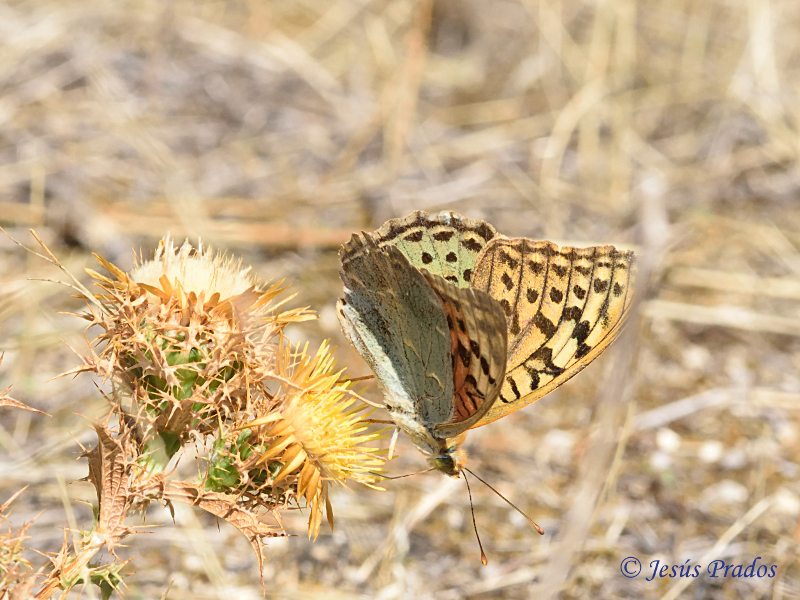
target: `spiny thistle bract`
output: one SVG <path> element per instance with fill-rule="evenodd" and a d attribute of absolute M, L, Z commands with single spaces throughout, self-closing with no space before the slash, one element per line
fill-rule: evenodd
<path fill-rule="evenodd" d="M 24 543 L 27 537 L 27 530 L 33 522 L 29 522 L 18 528 L 13 527 L 10 519 L 11 503 L 22 493 L 22 489 L 0 505 L 0 598 L 4 597 L 4 592 L 8 591 L 14 594 L 19 594 L 10 597 L 31 597 L 30 591 L 35 582 L 34 570 L 30 562 L 24 558 L 23 553 L 25 549 Z"/>
<path fill-rule="evenodd" d="M 79 371 L 93 372 L 112 382 L 113 390 L 109 397 L 116 414 L 133 425 L 133 437 L 141 451 L 136 463 L 146 477 L 167 479 L 168 462 L 185 444 L 192 444 L 207 464 L 191 494 L 231 503 L 231 508 L 252 514 L 259 508 L 270 510 L 280 524 L 280 510 L 300 501 L 311 508 L 307 534 L 316 539 L 324 509 L 332 526 L 328 483 L 354 481 L 371 486 L 385 459 L 371 444 L 383 435 L 363 422 L 367 413 L 336 365 L 326 341 L 314 356 L 307 354 L 307 346 L 292 346 L 284 337 L 283 330 L 288 323 L 316 318 L 308 309 L 280 310 L 291 297 L 279 301 L 280 283 L 264 288 L 238 263 L 201 246 L 195 249 L 187 242 L 177 249 L 168 236 L 160 242 L 153 260 L 136 265 L 129 274 L 96 255 L 110 277 L 86 269 L 103 291 L 87 298 L 90 312 L 83 316 L 102 329 Z M 148 489 L 147 499 L 176 499 L 168 491 L 159 496 L 138 477 L 137 490 Z M 214 514 L 226 514 L 215 503 Z"/>

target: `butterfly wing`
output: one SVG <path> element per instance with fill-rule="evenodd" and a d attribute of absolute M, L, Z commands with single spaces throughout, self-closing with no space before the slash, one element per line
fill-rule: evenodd
<path fill-rule="evenodd" d="M 549 242 L 536 242 L 524 238 L 512 239 L 498 237 L 487 244 L 478 259 L 472 284 L 498 300 L 505 313 L 510 342 L 505 378 L 498 401 L 475 426 L 485 425 L 539 399 L 578 373 L 597 357 L 619 335 L 632 299 L 632 286 L 635 273 L 633 252 L 620 252 L 611 246 L 583 248 L 559 247 Z"/>
<path fill-rule="evenodd" d="M 430 215 L 421 211 L 415 211 L 405 218 L 388 220 L 374 235 L 376 244 L 381 247 L 389 245 L 397 246 L 413 266 L 425 269 L 460 287 L 469 287 L 479 253 L 488 242 L 496 236 L 496 231 L 491 225 L 481 220 L 472 220 L 450 212 L 443 212 L 437 215 Z"/>
<path fill-rule="evenodd" d="M 345 297 L 336 305 L 344 332 L 372 369 L 385 393 L 388 408 L 406 416 L 410 423 L 420 420 L 426 425 L 445 423 L 452 417 L 453 382 L 452 361 L 450 351 L 451 341 L 446 314 L 439 298 L 421 272 L 413 267 L 398 249 L 391 246 L 380 249 L 366 233 L 363 240 L 355 234 L 342 250 L 342 270 L 340 275 L 345 287 Z"/>
<path fill-rule="evenodd" d="M 435 427 L 433 433 L 438 439 L 452 437 L 470 428 L 488 412 L 497 398 L 503 383 L 506 366 L 507 336 L 504 313 L 499 303 L 486 293 L 475 289 L 456 287 L 438 276 L 423 270 L 423 274 L 441 302 L 446 315 L 450 336 L 450 347 L 454 385 L 453 414 L 449 421 Z"/>

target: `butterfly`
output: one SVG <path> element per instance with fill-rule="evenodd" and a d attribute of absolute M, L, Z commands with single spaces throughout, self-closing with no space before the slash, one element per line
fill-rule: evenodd
<path fill-rule="evenodd" d="M 337 313 L 345 335 L 371 367 L 385 395 L 385 404 L 394 422 L 428 458 L 432 468 L 458 478 L 467 458 L 460 446 L 468 430 L 488 424 L 543 397 L 587 366 L 619 335 L 631 304 L 635 267 L 634 254 L 605 245 L 585 248 L 559 247 L 551 242 L 501 236 L 490 224 L 451 213 L 431 215 L 417 210 L 406 218 L 389 220 L 373 234 L 353 235 L 340 252 L 344 298 L 337 303 Z"/>

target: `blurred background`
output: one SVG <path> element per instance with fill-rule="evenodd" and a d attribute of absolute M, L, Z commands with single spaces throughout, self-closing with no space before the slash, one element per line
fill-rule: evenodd
<path fill-rule="evenodd" d="M 335 489 L 336 530 L 312 544 L 304 538 L 306 514 L 290 514 L 286 523 L 299 537 L 268 542 L 265 576 L 268 598 L 697 598 L 794 598 L 800 594 L 798 555 L 800 503 L 800 123 L 800 4 L 787 0 L 372 0 L 42 1 L 11 1 L 0 5 L 0 226 L 29 246 L 33 227 L 74 274 L 95 265 L 92 252 L 130 269 L 133 251 L 147 257 L 165 232 L 241 256 L 263 280 L 284 278 L 321 319 L 290 330 L 294 341 L 333 339 L 340 363 L 356 376 L 369 370 L 340 332 L 333 305 L 341 292 L 337 248 L 351 233 L 412 212 L 448 210 L 490 221 L 501 233 L 579 245 L 611 243 L 638 250 L 640 304 L 623 337 L 582 374 L 537 403 L 468 436 L 471 467 L 534 518 L 547 532 L 541 537 L 485 486 L 472 485 L 477 522 L 490 563 L 482 568 L 463 483 L 432 472 L 387 483 L 387 492 Z M 31 548 L 58 550 L 65 527 L 90 526 L 93 488 L 78 481 L 88 472 L 78 445 L 95 443 L 90 424 L 107 406 L 89 377 L 49 379 L 75 366 L 86 343 L 82 320 L 63 313 L 83 309 L 66 287 L 34 279 L 64 279 L 56 269 L 0 236 L 0 389 L 13 384 L 12 395 L 54 417 L 8 410 L 0 412 L 0 502 L 27 485 L 12 514 L 17 524 L 39 517 L 29 531 Z M 239 532 L 198 512 L 151 507 L 146 522 L 153 532 L 127 539 L 136 574 L 126 580 L 129 598 L 176 598 L 259 598 L 262 594 L 255 555 Z M 778 568 L 776 578 L 668 578 L 649 581 L 651 563 L 705 566 L 716 558 L 748 566 L 754 558 Z M 425 468 L 423 457 L 402 437 L 389 471 L 400 475 Z M 644 564 L 642 576 L 628 580 L 619 563 L 631 555 Z M 382 397 L 371 383 L 365 395 Z"/>

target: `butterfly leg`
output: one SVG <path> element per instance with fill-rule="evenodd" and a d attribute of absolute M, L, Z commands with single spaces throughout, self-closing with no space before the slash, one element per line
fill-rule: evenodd
<path fill-rule="evenodd" d="M 399 433 L 400 429 L 399 427 L 395 427 L 390 443 L 388 455 L 388 460 L 392 459 L 396 443 Z"/>

